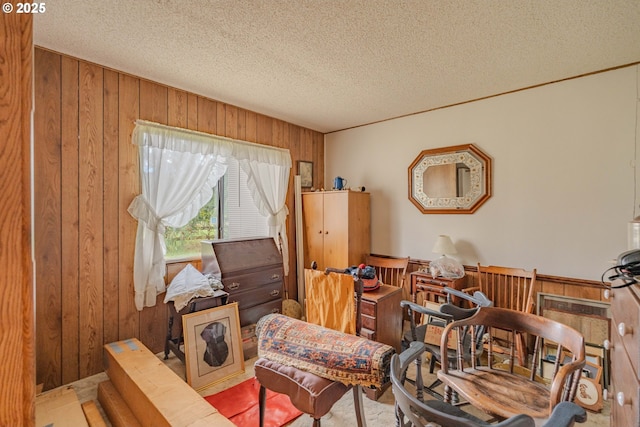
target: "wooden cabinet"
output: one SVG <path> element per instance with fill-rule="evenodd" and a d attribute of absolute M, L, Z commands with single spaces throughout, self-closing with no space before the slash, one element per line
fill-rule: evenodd
<path fill-rule="evenodd" d="M 283 290 L 283 279 L 284 275 L 282 257 L 273 239 L 269 237 L 248 239 L 226 239 L 203 241 L 201 246 L 202 254 L 202 272 L 213 274 L 221 280 L 224 286 L 224 291 L 229 292 L 228 303 L 238 302 L 239 314 L 241 326 L 255 324 L 263 315 L 282 312 Z"/>
<path fill-rule="evenodd" d="M 329 191 L 325 192 L 302 193 L 302 201 L 304 232 L 304 267 L 309 269 L 312 261 L 316 261 L 320 270 L 327 267 L 344 268 L 364 262 L 364 256 L 370 252 L 370 193 L 346 191 Z"/>
<path fill-rule="evenodd" d="M 611 375 L 613 398 L 611 405 L 611 425 L 618 427 L 640 427 L 640 338 L 638 333 L 640 329 L 640 285 L 633 285 L 626 288 L 609 290 L 612 317 L 610 334 L 612 347 L 611 352 Z"/>

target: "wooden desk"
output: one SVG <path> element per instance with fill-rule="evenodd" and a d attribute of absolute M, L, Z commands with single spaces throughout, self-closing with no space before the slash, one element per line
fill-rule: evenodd
<path fill-rule="evenodd" d="M 442 291 L 442 288 L 446 286 L 458 290 L 462 290 L 465 286 L 466 282 L 465 277 L 467 276 L 457 279 L 450 279 L 442 277 L 433 278 L 429 272 L 416 271 L 411 273 L 410 272 L 411 284 L 411 297 L 413 302 L 417 303 L 417 292 L 425 292 L 425 298 L 430 301 L 441 302 L 446 302 L 447 294 Z M 451 300 L 452 304 L 461 305 L 462 301 L 457 297 L 453 296 Z"/>
<path fill-rule="evenodd" d="M 400 303 L 402 299 L 402 288 L 388 285 L 381 285 L 377 290 L 363 293 L 361 304 L 362 313 L 361 314 L 362 326 L 360 334 L 363 337 L 386 344 L 393 346 L 399 354 L 401 351 L 401 343 L 403 324 L 403 318 Z M 391 383 L 389 382 L 381 390 L 373 389 L 365 389 L 366 396 L 373 400 L 377 400 Z"/>
<path fill-rule="evenodd" d="M 196 298 L 190 301 L 189 304 L 178 312 L 176 312 L 173 301 L 168 301 L 167 306 L 169 311 L 167 335 L 165 343 L 164 355 L 165 360 L 168 359 L 169 352 L 172 351 L 184 364 L 185 360 L 185 354 L 179 347 L 184 343 L 182 317 L 185 314 L 191 313 L 219 306 L 226 304 L 229 295 L 226 291 L 218 290 L 213 296 Z"/>

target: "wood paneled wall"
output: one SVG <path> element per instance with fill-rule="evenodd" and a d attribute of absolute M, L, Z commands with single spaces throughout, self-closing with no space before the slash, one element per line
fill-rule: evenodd
<path fill-rule="evenodd" d="M 537 272 L 536 277 L 536 283 L 534 300 L 537 304 L 537 293 L 547 293 L 562 296 L 608 302 L 604 295 L 604 288 L 601 283 L 594 281 L 546 275 Z M 478 286 L 477 266 L 464 266 L 466 281 L 465 287 L 473 287 Z M 407 270 L 407 274 L 428 266 L 430 261 L 415 259 L 411 259 Z M 410 280 L 407 278 L 408 288 L 410 292 Z"/>
<path fill-rule="evenodd" d="M 36 325 L 37 381 L 48 389 L 103 371 L 102 344 L 132 337 L 138 338 L 155 353 L 164 348 L 167 311 L 160 294 L 157 306 L 138 312 L 133 303 L 133 259 L 137 222 L 126 212 L 130 202 L 140 193 L 138 153 L 131 140 L 135 120 L 140 119 L 288 149 L 291 153 L 293 165 L 287 202 L 290 213 L 287 226 L 290 245 L 290 272 L 285 284 L 291 298 L 296 298 L 295 226 L 293 215 L 293 176 L 297 171 L 297 160 L 313 161 L 314 165 L 314 182 L 321 182 L 324 172 L 324 139 L 321 133 L 213 100 L 40 48 L 36 48 L 34 65 L 35 85 L 35 187 Z"/>
<path fill-rule="evenodd" d="M 33 46 L 32 41 L 32 16 L 27 14 L 3 13 L 0 17 L 0 118 L 0 180 L 2 187 L 0 194 L 0 291 L 0 320 L 2 327 L 0 343 L 0 354 L 2 358 L 0 365 L 0 426 L 33 426 L 35 393 L 33 300 L 31 246 L 31 191 L 30 186 L 32 87 Z"/>

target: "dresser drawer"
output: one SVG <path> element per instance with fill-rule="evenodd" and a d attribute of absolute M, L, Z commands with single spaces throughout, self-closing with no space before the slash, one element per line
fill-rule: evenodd
<path fill-rule="evenodd" d="M 361 316 L 362 324 L 362 328 L 364 328 L 368 329 L 372 331 L 376 331 L 376 321 L 375 317 L 367 316 L 368 315 L 363 315 Z"/>
<path fill-rule="evenodd" d="M 615 336 L 622 345 L 627 353 L 633 369 L 637 374 L 639 373 L 640 353 L 640 341 L 639 312 L 638 308 L 640 304 L 635 293 L 631 291 L 631 288 L 611 289 L 612 318 L 611 333 L 612 338 Z M 617 369 L 615 365 L 612 365 L 613 369 Z M 640 376 L 635 377 L 640 381 Z"/>
<path fill-rule="evenodd" d="M 224 285 L 224 290 L 230 294 L 251 290 L 266 285 L 279 283 L 281 287 L 283 280 L 283 269 L 281 265 L 260 271 L 239 275 L 221 278 Z"/>
<path fill-rule="evenodd" d="M 367 339 L 371 340 L 376 341 L 376 332 L 374 331 L 363 327 L 360 332 L 360 336 Z"/>
<path fill-rule="evenodd" d="M 611 403 L 611 410 L 612 418 L 615 423 L 611 426 L 620 427 L 638 427 L 640 424 L 640 408 L 639 404 L 640 392 L 640 383 L 638 382 L 636 374 L 631 367 L 626 353 L 622 347 L 620 336 L 612 331 L 612 337 L 613 349 L 611 352 L 611 357 L 613 392 L 613 399 Z M 617 400 L 619 393 L 623 393 L 624 398 L 623 405 L 620 405 Z"/>
<path fill-rule="evenodd" d="M 259 319 L 265 315 L 273 313 L 282 313 L 282 298 L 276 300 L 254 306 L 240 311 L 240 320 L 241 326 L 244 326 L 257 323 Z"/>
<path fill-rule="evenodd" d="M 370 316 L 375 318 L 376 316 L 376 303 L 371 301 L 366 300 L 362 300 L 361 303 L 361 313 L 364 315 Z"/>
<path fill-rule="evenodd" d="M 228 303 L 237 302 L 239 310 L 241 310 L 273 300 L 282 299 L 283 288 L 281 283 L 276 283 L 264 286 L 252 290 L 250 289 L 246 291 L 233 293 L 228 296 Z"/>

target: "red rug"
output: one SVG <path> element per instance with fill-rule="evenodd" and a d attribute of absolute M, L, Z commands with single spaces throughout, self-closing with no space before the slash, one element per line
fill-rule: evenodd
<path fill-rule="evenodd" d="M 258 396 L 260 386 L 256 378 L 252 378 L 237 385 L 218 393 L 204 398 L 223 415 L 229 419 L 238 427 L 259 427 L 259 411 Z M 301 415 L 303 413 L 292 405 L 288 396 L 267 390 L 265 417 L 265 427 L 280 427 Z"/>

